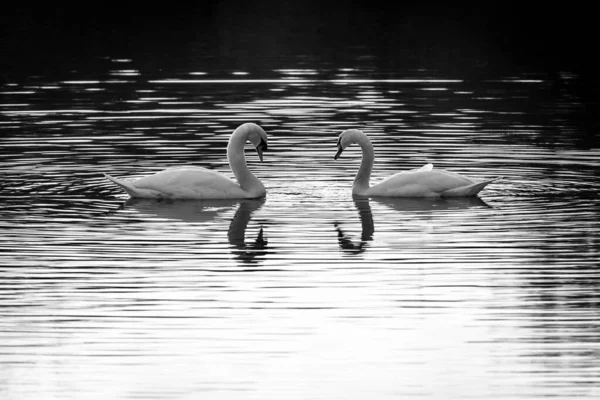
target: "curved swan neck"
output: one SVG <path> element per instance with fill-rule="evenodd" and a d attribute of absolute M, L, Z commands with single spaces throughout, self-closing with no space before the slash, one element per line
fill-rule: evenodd
<path fill-rule="evenodd" d="M 253 125 L 245 124 L 235 130 L 229 140 L 227 148 L 227 156 L 230 167 L 238 182 L 241 188 L 253 195 L 259 195 L 264 194 L 264 186 L 260 181 L 248 168 L 245 157 L 244 148 L 246 142 L 250 134 L 254 128 Z"/>
<path fill-rule="evenodd" d="M 360 166 L 355 178 L 353 186 L 353 193 L 358 194 L 363 194 L 370 188 L 370 179 L 374 161 L 374 149 L 372 143 L 366 135 L 363 134 L 356 137 L 355 142 L 361 147 L 362 153 L 362 158 Z"/>

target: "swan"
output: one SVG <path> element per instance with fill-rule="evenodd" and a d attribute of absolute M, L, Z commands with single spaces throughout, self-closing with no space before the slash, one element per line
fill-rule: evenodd
<path fill-rule="evenodd" d="M 433 165 L 429 164 L 417 169 L 401 172 L 391 176 L 374 186 L 370 186 L 370 178 L 374 161 L 374 150 L 371 142 L 365 133 L 357 129 L 349 129 L 342 132 L 339 136 L 337 144 L 338 150 L 333 159 L 337 160 L 344 150 L 352 144 L 357 143 L 362 148 L 363 157 L 353 184 L 353 194 L 358 196 L 407 197 L 426 197 L 430 198 L 441 197 L 451 197 L 476 196 L 485 186 L 499 178 L 483 181 L 476 181 L 458 174 L 440 169 L 434 169 Z"/>
<path fill-rule="evenodd" d="M 132 181 L 124 181 L 105 174 L 106 178 L 120 186 L 133 198 L 184 199 L 233 199 L 258 198 L 266 195 L 266 189 L 259 179 L 249 170 L 245 160 L 244 147 L 246 141 L 250 141 L 257 151 L 260 161 L 263 162 L 263 151 L 267 151 L 267 135 L 261 127 L 253 123 L 244 123 L 232 133 L 227 146 L 227 155 L 230 167 L 237 180 L 239 185 L 221 173 L 201 167 L 189 166 L 173 167 L 149 176 Z"/>

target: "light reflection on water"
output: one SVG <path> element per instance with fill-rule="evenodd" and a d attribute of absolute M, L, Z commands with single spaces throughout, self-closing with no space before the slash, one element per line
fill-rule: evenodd
<path fill-rule="evenodd" d="M 280 70 L 284 78 L 265 79 L 247 74 L 224 79 L 193 73 L 193 79 L 167 76 L 145 80 L 122 59 L 108 81 L 80 79 L 8 85 L 3 91 L 0 149 L 0 216 L 1 335 L 0 388 L 9 398 L 68 397 L 74 392 L 89 397 L 191 398 L 204 393 L 224 398 L 532 398 L 559 394 L 565 398 L 593 398 L 598 395 L 599 288 L 598 257 L 598 149 L 582 147 L 577 122 L 560 103 L 545 105 L 562 111 L 560 130 L 545 111 L 521 107 L 537 98 L 547 99 L 545 81 L 528 76 L 480 83 L 424 77 L 395 79 L 361 78 L 361 70 Z M 250 167 L 269 189 L 266 199 L 247 201 L 132 201 L 101 176 L 104 172 L 131 179 L 174 165 L 194 163 L 230 174 L 224 152 L 230 132 L 246 120 L 260 123 L 269 135 L 269 150 L 262 164 L 249 155 Z M 355 199 L 350 192 L 360 153 L 349 149 L 346 159 L 333 161 L 338 133 L 355 126 L 371 135 L 377 155 L 373 181 L 429 162 L 476 178 L 505 177 L 473 199 Z"/>

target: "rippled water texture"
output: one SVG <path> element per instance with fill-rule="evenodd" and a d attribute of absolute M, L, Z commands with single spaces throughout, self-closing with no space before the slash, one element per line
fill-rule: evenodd
<path fill-rule="evenodd" d="M 261 71 L 193 68 L 144 74 L 132 59 L 109 57 L 98 61 L 107 73 L 94 79 L 74 71 L 69 79 L 40 76 L 10 81 L 1 86 L 0 122 L 0 393 L 6 399 L 73 398 L 374 399 L 419 398 L 452 399 L 599 398 L 600 354 L 599 188 L 600 152 L 582 117 L 584 103 L 572 89 L 580 77 L 565 72 L 555 80 L 531 73 L 475 80 L 444 76 L 428 70 L 383 71 L 372 69 L 368 64 L 310 67 L 310 63 Z M 131 180 L 174 165 L 193 164 L 230 174 L 225 147 L 233 129 L 248 120 L 261 124 L 270 137 L 263 164 L 248 145 L 248 165 L 267 187 L 267 198 L 243 201 L 134 201 L 104 178 L 103 173 Z M 352 198 L 351 185 L 361 157 L 357 146 L 348 149 L 340 160 L 333 161 L 338 133 L 350 127 L 363 129 L 372 139 L 377 156 L 372 181 L 428 163 L 479 179 L 502 176 L 475 198 L 437 200 Z"/>

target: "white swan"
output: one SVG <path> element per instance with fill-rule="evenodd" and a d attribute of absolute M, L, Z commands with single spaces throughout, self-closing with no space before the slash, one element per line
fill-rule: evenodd
<path fill-rule="evenodd" d="M 341 133 L 337 141 L 338 150 L 334 157 L 336 161 L 346 147 L 354 143 L 359 144 L 362 150 L 363 157 L 353 185 L 353 194 L 358 196 L 411 197 L 441 197 L 474 196 L 490 183 L 499 178 L 479 182 L 452 172 L 439 169 L 434 169 L 432 164 L 428 164 L 418 169 L 398 173 L 373 186 L 370 186 L 370 178 L 374 161 L 374 150 L 371 142 L 365 133 L 356 129 L 350 129 Z"/>
<path fill-rule="evenodd" d="M 266 189 L 259 179 L 248 169 L 244 154 L 244 144 L 249 140 L 255 148 L 261 161 L 263 160 L 263 151 L 267 150 L 267 135 L 261 127 L 253 123 L 245 123 L 237 128 L 231 135 L 227 148 L 227 155 L 230 166 L 237 180 L 239 185 L 221 173 L 201 167 L 187 166 L 170 168 L 150 176 L 133 181 L 123 181 L 106 174 L 107 178 L 121 187 L 133 198 L 202 199 L 238 199 L 263 197 L 266 193 Z"/>

